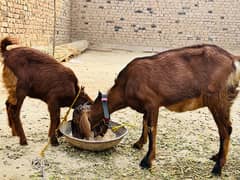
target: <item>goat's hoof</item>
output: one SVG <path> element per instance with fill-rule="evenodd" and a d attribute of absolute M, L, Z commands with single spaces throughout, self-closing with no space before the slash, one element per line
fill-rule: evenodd
<path fill-rule="evenodd" d="M 51 145 L 54 146 L 58 146 L 59 144 L 59 142 L 57 141 L 55 142 L 51 142 Z"/>
<path fill-rule="evenodd" d="M 28 145 L 27 140 L 25 138 L 24 140 L 20 140 L 20 145 Z"/>
<path fill-rule="evenodd" d="M 60 130 L 57 130 L 56 133 L 56 137 L 62 137 L 63 135 Z"/>
<path fill-rule="evenodd" d="M 52 146 L 58 146 L 59 144 L 59 143 L 56 137 L 52 137 L 50 141 Z"/>
<path fill-rule="evenodd" d="M 215 162 L 217 162 L 218 158 L 218 154 L 214 155 L 209 159 Z"/>
<path fill-rule="evenodd" d="M 212 170 L 212 174 L 215 176 L 221 176 L 221 174 L 222 170 L 220 166 L 216 164 Z"/>
<path fill-rule="evenodd" d="M 152 165 L 151 162 L 149 162 L 148 158 L 144 157 L 141 162 L 140 165 L 143 169 L 147 169 L 151 168 Z"/>
<path fill-rule="evenodd" d="M 137 142 L 133 144 L 133 148 L 138 149 L 142 149 L 143 145 L 142 143 Z"/>

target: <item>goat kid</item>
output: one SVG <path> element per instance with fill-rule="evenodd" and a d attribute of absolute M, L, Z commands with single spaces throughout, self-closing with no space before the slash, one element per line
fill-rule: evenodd
<path fill-rule="evenodd" d="M 7 51 L 7 46 L 17 44 L 17 42 L 14 38 L 7 37 L 1 41 L 1 51 L 3 59 L 3 73 L 2 75 L 5 86 L 8 92 L 8 98 L 6 102 L 6 106 L 9 125 L 12 130 L 12 136 L 20 136 L 20 145 L 27 145 L 27 142 L 20 118 L 20 110 L 26 96 L 39 99 L 47 103 L 50 114 L 50 126 L 48 134 L 52 145 L 58 145 L 58 141 L 55 132 L 60 122 L 60 107 L 70 106 L 74 99 L 80 88 L 80 94 L 74 106 L 75 107 L 80 104 L 83 104 L 87 102 L 92 103 L 91 99 L 84 91 L 83 87 L 79 88 L 77 79 L 72 70 L 64 66 L 48 55 L 34 49 L 26 47 L 17 47 Z"/>
<path fill-rule="evenodd" d="M 220 175 L 223 167 L 226 162 L 226 158 L 228 153 L 230 136 L 232 131 L 232 128 L 229 116 L 230 114 L 230 108 L 234 100 L 238 93 L 237 88 L 240 76 L 240 68 L 239 58 L 219 47 L 214 45 L 196 45 L 196 46 L 180 48 L 167 51 L 148 57 L 136 58 L 125 67 L 119 74 L 113 86 L 108 92 L 108 107 L 110 113 L 126 107 L 130 107 L 138 112 L 143 114 L 143 127 L 141 136 L 138 141 L 134 144 L 135 148 L 141 149 L 146 142 L 148 136 L 149 144 L 148 152 L 142 160 L 140 166 L 144 168 L 150 168 L 152 165 L 152 161 L 155 157 L 157 124 L 159 107 L 163 106 L 173 111 L 182 112 L 197 109 L 203 107 L 208 107 L 213 116 L 219 131 L 220 141 L 219 152 L 210 159 L 216 162 L 211 172 L 216 175 Z M 89 124 L 91 130 L 103 122 L 103 112 L 101 100 L 101 95 L 99 95 L 91 106 L 91 111 L 82 110 L 80 118 L 74 121 L 79 121 L 78 126 L 83 127 L 82 123 Z M 79 128 L 79 133 L 88 134 L 83 129 Z"/>

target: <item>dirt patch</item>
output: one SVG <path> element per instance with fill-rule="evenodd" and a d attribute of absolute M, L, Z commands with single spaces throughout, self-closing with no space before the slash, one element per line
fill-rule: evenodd
<path fill-rule="evenodd" d="M 212 117 L 206 108 L 184 113 L 174 113 L 169 111 L 164 108 L 160 108 L 159 115 L 157 142 L 157 154 L 151 171 L 147 170 L 142 170 L 139 166 L 140 161 L 146 153 L 148 146 L 144 146 L 143 150 L 137 150 L 132 148 L 132 144 L 140 137 L 142 126 L 142 115 L 128 108 L 115 112 L 112 116 L 113 121 L 128 123 L 135 127 L 128 127 L 129 133 L 121 142 L 117 147 L 104 152 L 91 152 L 80 150 L 71 146 L 61 137 L 59 147 L 50 147 L 46 152 L 46 167 L 45 174 L 48 179 L 65 179 L 69 178 L 80 179 L 189 179 L 202 179 L 213 178 L 210 172 L 214 164 L 209 158 L 218 151 L 218 146 L 219 140 L 217 129 Z M 27 98 L 24 103 L 21 113 L 22 121 L 29 145 L 27 146 L 19 146 L 18 142 L 18 138 L 11 136 L 11 132 L 7 124 L 7 118 L 4 104 L 7 97 L 1 78 L 0 85 L 0 123 L 0 179 L 41 179 L 39 170 L 33 168 L 32 161 L 39 157 L 39 152 L 46 143 L 49 124 L 49 116 L 46 104 L 38 100 Z M 121 69 L 131 60 L 135 57 L 150 55 L 149 53 L 137 53 L 121 51 L 108 52 L 88 51 L 78 57 L 67 63 L 64 64 L 73 69 L 79 79 L 81 85 L 85 85 L 85 89 L 93 99 L 97 96 L 98 90 L 105 92 L 113 85 L 114 80 Z M 223 170 L 222 179 L 236 179 L 240 178 L 240 121 L 239 104 L 240 100 L 238 96 L 232 108 L 231 116 L 233 124 L 233 129 L 231 145 L 227 163 Z M 67 109 L 63 108 L 61 114 L 62 118 Z"/>

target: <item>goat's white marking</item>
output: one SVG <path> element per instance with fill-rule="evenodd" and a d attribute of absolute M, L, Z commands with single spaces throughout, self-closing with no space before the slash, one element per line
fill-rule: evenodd
<path fill-rule="evenodd" d="M 228 79 L 228 86 L 238 86 L 238 85 L 240 78 L 240 62 L 237 60 L 235 60 L 234 63 L 234 65 L 236 69 L 235 71 L 231 73 Z"/>
<path fill-rule="evenodd" d="M 240 77 L 240 61 L 238 60 L 237 59 L 234 63 L 234 64 L 236 67 L 236 72 L 239 79 Z"/>

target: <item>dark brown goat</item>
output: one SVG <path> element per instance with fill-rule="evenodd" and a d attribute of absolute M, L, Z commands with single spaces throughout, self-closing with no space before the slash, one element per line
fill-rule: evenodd
<path fill-rule="evenodd" d="M 140 166 L 144 168 L 150 168 L 155 157 L 157 124 L 159 107 L 163 106 L 173 111 L 180 112 L 197 109 L 204 106 L 208 107 L 213 116 L 218 128 L 220 137 L 220 145 L 219 152 L 211 158 L 216 163 L 212 171 L 213 174 L 220 175 L 222 168 L 226 162 L 230 137 L 232 130 L 231 123 L 229 117 L 230 108 L 234 99 L 238 94 L 237 88 L 239 80 L 239 57 L 234 56 L 221 48 L 214 45 L 199 45 L 188 47 L 166 51 L 150 57 L 137 58 L 128 64 L 119 74 L 114 85 L 108 92 L 108 104 L 109 112 L 111 113 L 120 109 L 128 106 L 140 113 L 143 113 L 143 126 L 141 138 L 133 145 L 140 150 L 149 138 L 149 146 L 147 154 L 141 161 Z M 89 123 L 92 129 L 101 123 L 104 115 L 100 96 L 98 96 L 88 112 L 83 111 L 81 114 L 89 119 L 78 118 L 85 122 L 79 122 L 79 124 L 84 123 Z"/>
<path fill-rule="evenodd" d="M 8 117 L 9 125 L 12 129 L 12 135 L 16 135 L 20 137 L 20 145 L 27 145 L 27 141 L 25 135 L 20 119 L 20 110 L 23 102 L 26 96 L 39 99 L 47 103 L 51 121 L 48 135 L 50 138 L 52 145 L 59 145 L 55 133 L 55 131 L 60 122 L 60 107 L 70 106 L 79 91 L 78 81 L 72 70 L 59 63 L 53 58 L 37 50 L 26 47 L 17 47 L 7 51 L 7 46 L 10 45 L 17 44 L 15 40 L 9 37 L 1 40 L 1 50 L 3 58 L 3 62 L 4 66 L 3 71 L 3 78 L 6 89 L 7 88 L 9 96 L 6 102 L 6 106 Z M 88 95 L 84 93 L 82 88 L 80 94 L 74 106 L 88 102 L 92 103 L 92 101 Z"/>

